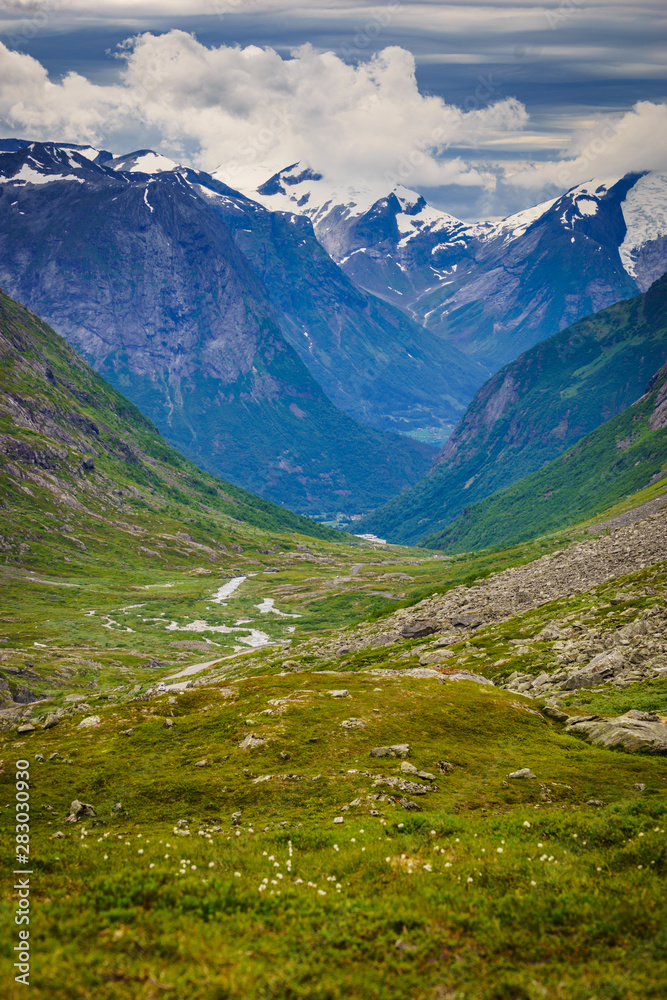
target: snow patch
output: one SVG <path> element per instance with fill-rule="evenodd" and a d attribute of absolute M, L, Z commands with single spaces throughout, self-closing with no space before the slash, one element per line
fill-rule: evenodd
<path fill-rule="evenodd" d="M 627 230 L 624 240 L 619 249 L 622 266 L 631 277 L 637 278 L 636 259 L 638 251 L 647 243 L 667 235 L 667 173 L 651 172 L 638 180 L 628 193 L 621 207 Z"/>
<path fill-rule="evenodd" d="M 29 165 L 24 164 L 19 172 L 13 176 L 4 180 L 11 182 L 21 182 L 35 184 L 44 184 L 56 181 L 74 181 L 80 183 L 84 183 L 83 179 L 73 175 L 51 174 L 44 174 L 32 169 Z"/>

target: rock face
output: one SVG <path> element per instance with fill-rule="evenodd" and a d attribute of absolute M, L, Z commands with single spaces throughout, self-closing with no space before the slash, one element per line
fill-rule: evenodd
<path fill-rule="evenodd" d="M 581 736 L 596 745 L 608 748 L 618 748 L 635 753 L 667 754 L 667 719 L 654 713 L 631 711 L 623 715 L 611 718 L 602 718 L 598 716 L 586 717 L 570 717 L 565 727 L 566 731 L 574 735 Z"/>

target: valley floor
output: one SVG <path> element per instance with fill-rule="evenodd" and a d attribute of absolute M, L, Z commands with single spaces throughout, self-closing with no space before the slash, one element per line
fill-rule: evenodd
<path fill-rule="evenodd" d="M 7 874 L 16 863 L 15 818 L 16 761 L 27 759 L 30 789 L 30 982 L 38 996 L 55 1000 L 283 998 L 405 1000 L 662 1000 L 666 994 L 667 748 L 667 510 L 659 497 L 649 510 L 614 509 L 607 520 L 508 550 L 445 558 L 423 550 L 303 539 L 299 546 L 230 554 L 223 565 L 121 570 L 91 579 L 51 567 L 4 565 L 0 660 L 5 706 L 0 711 L 0 827 Z M 3 996 L 24 996 L 11 970 L 18 896 L 8 873 L 2 891 Z M 622 716 L 615 747 L 594 728 Z M 627 733 L 642 734 L 639 749 L 629 746 Z"/>

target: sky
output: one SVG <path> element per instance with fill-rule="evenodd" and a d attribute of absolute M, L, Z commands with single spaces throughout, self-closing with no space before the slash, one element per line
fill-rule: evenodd
<path fill-rule="evenodd" d="M 565 0 L 543 5 L 523 0 L 432 2 L 393 0 L 375 6 L 354 0 L 216 0 L 209 2 L 89 0 L 4 0 L 0 13 L 0 136 L 87 143 L 119 153 L 149 147 L 207 171 L 218 169 L 231 186 L 248 191 L 276 171 L 299 160 L 326 175 L 333 183 L 375 185 L 381 192 L 400 182 L 425 194 L 431 203 L 464 219 L 498 218 L 556 195 L 582 180 L 618 178 L 628 171 L 667 170 L 667 4 L 651 1 Z"/>

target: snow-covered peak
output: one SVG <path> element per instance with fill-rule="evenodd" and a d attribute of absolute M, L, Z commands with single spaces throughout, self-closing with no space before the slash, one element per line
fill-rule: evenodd
<path fill-rule="evenodd" d="M 637 280 L 641 288 L 647 283 L 639 280 L 638 261 L 641 249 L 648 244 L 663 239 L 667 234 L 667 173 L 654 171 L 643 175 L 629 191 L 622 205 L 622 210 L 627 229 L 625 237 L 619 251 L 623 266 L 629 275 Z"/>
<path fill-rule="evenodd" d="M 179 165 L 171 159 L 151 150 L 143 149 L 113 159 L 107 165 L 118 171 L 129 172 L 138 172 L 152 174 L 176 170 Z"/>

